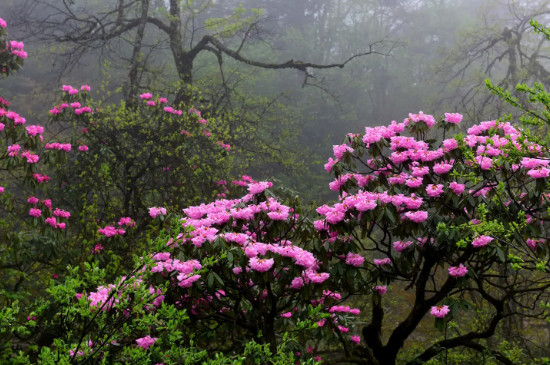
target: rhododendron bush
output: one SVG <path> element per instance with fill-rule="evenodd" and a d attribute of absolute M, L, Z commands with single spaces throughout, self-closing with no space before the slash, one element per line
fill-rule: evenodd
<path fill-rule="evenodd" d="M 170 232 L 160 239 L 144 265 L 122 281 L 137 282 L 151 294 L 147 303 L 140 302 L 139 307 L 152 313 L 168 304 L 187 316 L 180 344 L 228 354 L 240 353 L 248 341 L 258 339 L 276 349 L 286 332 L 294 335 L 289 347 L 299 359 L 335 360 L 385 364 L 394 363 L 409 336 L 415 332 L 421 321 L 431 319 L 442 331 L 452 320 L 454 332 L 434 337 L 410 362 L 424 362 L 447 348 L 464 347 L 487 352 L 504 363 L 511 361 L 483 340 L 496 334 L 499 322 L 509 316 L 525 316 L 534 322 L 546 315 L 544 305 L 548 300 L 548 251 L 544 231 L 548 213 L 545 174 L 547 163 L 545 148 L 509 122 L 489 121 L 474 126 L 453 138 L 429 139 L 430 135 L 449 135 L 460 116 L 450 114 L 436 122 L 433 117 L 420 113 L 385 127 L 366 128 L 365 134 L 350 134 L 343 145 L 334 146 L 335 155 L 325 167 L 337 177 L 331 188 L 340 192 L 339 202 L 317 208 L 318 216 L 305 214 L 296 204 L 285 204 L 273 195 L 271 182 L 257 182 L 247 178 L 234 184 L 246 185 L 247 194 L 238 199 L 224 199 L 183 209 L 182 221 L 175 221 Z M 102 313 L 125 314 L 129 321 L 137 319 L 118 282 L 87 288 L 69 301 L 90 316 Z M 115 339 L 116 344 L 125 343 L 132 349 L 164 351 L 174 344 L 160 326 L 127 333 Z M 414 292 L 412 303 L 402 303 L 407 313 L 386 323 L 386 297 L 405 295 L 409 289 Z M 126 356 L 124 351 L 104 336 L 102 350 L 79 356 Z M 93 344 L 99 340 L 94 330 L 68 331 L 76 338 L 88 337 Z M 479 312 L 472 311 L 473 305 L 483 310 L 484 321 L 472 321 Z M 420 179 L 421 184 L 409 184 Z"/>
<path fill-rule="evenodd" d="M 10 103 L 0 96 L 0 151 L 0 242 L 3 248 L 0 263 L 1 289 L 9 290 L 11 299 L 35 295 L 44 287 L 44 279 L 61 275 L 67 264 L 90 260 L 92 253 L 115 273 L 130 260 L 132 252 L 141 250 L 147 236 L 157 232 L 161 224 L 135 226 L 135 222 L 151 222 L 148 212 L 151 205 L 187 205 L 201 197 L 213 197 L 217 194 L 225 194 L 226 187 L 219 184 L 227 175 L 231 165 L 230 145 L 223 142 L 220 131 L 221 123 L 211 123 L 192 107 L 184 111 L 170 106 L 167 99 L 147 93 L 140 95 L 142 103 L 131 108 L 123 104 L 99 107 L 90 97 L 91 88 L 87 85 L 76 87 L 64 84 L 60 91 L 61 99 L 39 122 L 28 120 L 10 107 Z M 3 21 L 0 33 L 0 66 L 3 76 L 19 69 L 25 56 L 22 42 L 8 40 Z M 119 238 L 115 243 L 103 247 L 104 228 L 116 225 Z"/>
<path fill-rule="evenodd" d="M 328 187 L 339 195 L 337 201 L 308 209 L 296 197 L 283 199 L 270 181 L 257 181 L 246 175 L 232 182 L 217 181 L 219 188 L 189 185 L 216 181 L 219 164 L 229 149 L 194 109 L 179 112 L 163 98 L 144 93 L 137 108 L 94 108 L 89 100 L 87 87 L 64 87 L 63 100 L 49 112 L 56 122 L 74 122 L 79 133 L 70 144 L 55 140 L 42 144 L 42 126 L 25 126 L 21 117 L 2 107 L 3 167 L 19 172 L 33 189 L 48 182 L 48 176 L 38 169 L 42 161 L 56 163 L 59 193 L 67 185 L 66 203 L 81 195 L 83 203 L 75 207 L 83 222 L 67 221 L 75 214 L 42 197 L 27 197 L 29 231 L 59 234 L 74 226 L 80 237 L 93 237 L 93 256 L 74 261 L 61 281 L 50 283 L 49 296 L 18 314 L 14 300 L 0 314 L 0 324 L 11 324 L 13 329 L 0 331 L 8 339 L 4 358 L 22 363 L 240 363 L 306 363 L 355 363 L 366 364 L 423 363 L 455 348 L 471 350 L 505 363 L 513 363 L 506 352 L 486 339 L 499 338 L 501 321 L 517 317 L 534 326 L 547 317 L 550 292 L 548 233 L 550 156 L 547 146 L 517 124 L 502 120 L 486 121 L 461 130 L 462 114 L 447 113 L 439 119 L 421 112 L 385 126 L 367 127 L 360 134 L 349 133 L 341 145 L 336 145 L 325 169 L 335 177 Z M 129 252 L 127 237 L 147 225 L 156 228 L 135 240 L 141 249 L 130 264 L 128 252 L 119 252 L 118 259 L 126 261 L 114 270 L 97 256 L 106 247 Z M 403 346 L 428 323 L 437 328 L 411 352 Z M 204 202 L 189 205 L 189 201 L 202 194 Z M 242 192 L 233 199 L 228 187 Z M 219 198 L 209 203 L 207 197 L 217 193 Z M 150 123 L 146 133 L 138 125 Z M 61 167 L 66 159 L 73 164 L 67 168 Z M 143 141 L 142 147 L 126 141 Z M 394 311 L 396 301 L 401 311 Z"/>

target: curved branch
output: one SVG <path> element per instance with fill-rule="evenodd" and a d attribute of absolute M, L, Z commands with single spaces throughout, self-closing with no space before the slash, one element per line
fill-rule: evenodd
<path fill-rule="evenodd" d="M 375 54 L 387 56 L 391 53 L 392 48 L 387 52 L 380 52 L 375 50 L 375 46 L 386 43 L 387 42 L 381 41 L 375 42 L 369 45 L 368 51 L 353 55 L 341 63 L 321 64 L 299 61 L 295 61 L 292 59 L 282 63 L 271 63 L 253 60 L 243 56 L 238 52 L 231 49 L 224 45 L 221 41 L 214 37 L 206 34 L 201 40 L 190 52 L 191 55 L 195 55 L 204 50 L 206 45 L 210 44 L 221 52 L 237 61 L 253 66 L 268 69 L 295 69 L 303 72 L 307 72 L 307 68 L 319 69 L 342 68 L 351 61 L 356 58 L 372 54 Z"/>

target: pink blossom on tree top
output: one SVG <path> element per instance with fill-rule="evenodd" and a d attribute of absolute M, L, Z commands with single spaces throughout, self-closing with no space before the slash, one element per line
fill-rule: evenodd
<path fill-rule="evenodd" d="M 146 337 L 140 338 L 136 340 L 137 345 L 145 350 L 147 350 L 159 339 L 157 338 L 152 338 L 151 336 L 147 335 Z"/>
<path fill-rule="evenodd" d="M 269 270 L 270 270 L 274 263 L 274 259 L 269 259 L 254 257 L 249 260 L 249 265 L 251 269 L 260 272 L 265 272 Z"/>
<path fill-rule="evenodd" d="M 527 239 L 526 242 L 530 249 L 534 251 L 537 249 L 538 245 L 544 243 L 544 239 Z"/>
<path fill-rule="evenodd" d="M 1 18 L 0 19 L 0 27 L 5 28 L 7 27 L 7 24 L 5 20 Z"/>
<path fill-rule="evenodd" d="M 442 195 L 443 193 L 443 184 L 428 184 L 426 190 L 427 194 L 431 197 L 435 197 L 436 198 Z"/>
<path fill-rule="evenodd" d="M 160 215 L 166 215 L 167 213 L 165 208 L 161 207 L 150 207 L 149 210 L 149 214 L 152 218 L 156 218 Z"/>
<path fill-rule="evenodd" d="M 321 273 L 311 270 L 306 270 L 305 275 L 308 280 L 315 284 L 319 284 L 325 281 L 329 278 L 330 274 L 328 273 Z"/>
<path fill-rule="evenodd" d="M 445 121 L 452 124 L 457 124 L 461 122 L 463 118 L 463 117 L 461 114 L 457 113 L 445 113 Z"/>
<path fill-rule="evenodd" d="M 472 245 L 475 247 L 481 247 L 485 246 L 490 242 L 494 240 L 494 238 L 489 236 L 484 235 L 480 235 L 482 236 L 477 237 L 472 241 Z"/>
<path fill-rule="evenodd" d="M 31 208 L 29 211 L 29 215 L 36 218 L 40 216 L 41 216 L 42 212 L 40 209 L 36 208 Z"/>
<path fill-rule="evenodd" d="M 152 98 L 152 94 L 150 93 L 144 93 L 140 95 L 140 98 L 143 100 L 151 99 Z"/>
<path fill-rule="evenodd" d="M 272 187 L 273 184 L 271 182 L 263 181 L 261 182 L 253 182 L 248 185 L 248 191 L 252 194 L 256 195 L 261 193 L 265 190 Z"/>
<path fill-rule="evenodd" d="M 7 150 L 8 154 L 8 156 L 13 157 L 17 156 L 18 155 L 20 150 L 21 150 L 21 146 L 17 144 L 12 145 L 8 146 Z"/>
<path fill-rule="evenodd" d="M 62 218 L 69 218 L 70 216 L 70 212 L 57 208 L 56 208 L 53 213 L 53 215 Z"/>
<path fill-rule="evenodd" d="M 37 163 L 39 160 L 39 156 L 35 154 L 32 154 L 30 151 L 26 150 L 22 153 L 21 152 L 21 157 L 26 158 L 27 162 L 27 163 L 32 164 Z"/>
<path fill-rule="evenodd" d="M 386 258 L 382 259 L 373 259 L 374 265 L 379 266 L 387 265 L 391 263 L 391 259 L 390 258 Z"/>
<path fill-rule="evenodd" d="M 453 168 L 454 160 L 449 160 L 451 161 L 443 161 L 434 165 L 432 169 L 433 169 L 434 173 L 439 174 L 437 175 L 442 175 L 447 173 Z"/>
<path fill-rule="evenodd" d="M 355 253 L 349 252 L 346 257 L 346 264 L 356 267 L 362 267 L 364 262 L 365 258 L 360 255 Z"/>
<path fill-rule="evenodd" d="M 351 153 L 355 150 L 349 146 L 345 144 L 341 144 L 343 145 L 334 145 L 333 148 L 333 152 L 335 156 L 338 160 L 341 160 L 346 152 L 350 152 Z"/>
<path fill-rule="evenodd" d="M 550 164 L 550 160 L 547 160 L 535 158 L 531 158 L 523 157 L 520 163 L 522 167 L 523 167 L 527 169 L 532 169 L 537 168 L 542 166 L 546 167 Z"/>
<path fill-rule="evenodd" d="M 449 187 L 454 193 L 458 195 L 462 194 L 465 189 L 465 186 L 466 185 L 455 182 L 451 182 L 449 185 Z"/>
<path fill-rule="evenodd" d="M 122 229 L 116 229 L 115 227 L 111 226 L 106 226 L 106 227 L 98 229 L 98 233 L 105 236 L 106 237 L 110 237 L 118 235 L 122 235 L 126 232 Z"/>
<path fill-rule="evenodd" d="M 527 173 L 531 178 L 535 179 L 546 178 L 548 177 L 550 173 L 550 169 L 548 168 L 543 167 L 540 167 L 529 170 Z"/>
<path fill-rule="evenodd" d="M 441 306 L 432 306 L 430 312 L 431 315 L 437 318 L 444 318 L 450 311 L 449 307 L 447 305 L 443 305 Z"/>
<path fill-rule="evenodd" d="M 34 136 L 42 134 L 44 132 L 44 128 L 42 126 L 38 125 L 31 125 L 26 127 L 26 130 L 29 136 Z"/>
<path fill-rule="evenodd" d="M 394 249 L 398 252 L 401 252 L 408 248 L 408 247 L 412 245 L 412 241 L 397 241 L 393 242 L 393 244 Z"/>
<path fill-rule="evenodd" d="M 405 125 L 407 125 L 411 122 L 417 123 L 422 122 L 424 122 L 428 127 L 432 127 L 435 123 L 435 120 L 433 116 L 425 114 L 421 111 L 417 114 L 414 114 L 410 113 L 408 119 L 407 117 L 404 121 Z"/>
<path fill-rule="evenodd" d="M 33 196 L 32 196 L 27 199 L 27 203 L 34 205 L 36 205 L 39 201 L 39 199 Z"/>
<path fill-rule="evenodd" d="M 462 263 L 458 265 L 460 266 L 454 267 L 450 267 L 448 270 L 450 276 L 455 277 L 461 277 L 465 276 L 468 272 L 468 270 Z"/>
<path fill-rule="evenodd" d="M 448 152 L 453 150 L 457 148 L 458 146 L 458 142 L 453 138 L 454 139 L 449 139 L 443 140 L 443 148 L 445 152 Z"/>
<path fill-rule="evenodd" d="M 424 221 L 428 218 L 428 212 L 424 211 L 417 211 L 413 212 L 407 212 L 405 213 L 405 217 L 416 223 L 420 223 Z"/>
<path fill-rule="evenodd" d="M 297 290 L 301 289 L 303 287 L 304 283 L 303 279 L 300 277 L 295 277 L 292 281 L 290 285 L 290 288 Z"/>

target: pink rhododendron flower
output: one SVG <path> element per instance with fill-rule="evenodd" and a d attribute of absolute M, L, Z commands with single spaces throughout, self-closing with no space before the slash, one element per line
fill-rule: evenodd
<path fill-rule="evenodd" d="M 290 318 L 292 316 L 292 312 L 288 312 L 280 314 L 281 317 L 286 318 Z"/>
<path fill-rule="evenodd" d="M 454 139 L 445 139 L 447 140 L 443 140 L 443 148 L 445 152 L 449 152 L 457 148 L 458 146 L 458 142 Z"/>
<path fill-rule="evenodd" d="M 272 267 L 274 263 L 274 259 L 267 259 L 255 257 L 252 257 L 249 262 L 249 265 L 251 269 L 259 272 L 264 272 L 268 271 Z"/>
<path fill-rule="evenodd" d="M 36 208 L 31 208 L 29 211 L 29 215 L 36 218 L 40 216 L 41 216 L 42 212 L 40 209 Z"/>
<path fill-rule="evenodd" d="M 355 335 L 350 337 L 350 340 L 356 344 L 360 344 L 361 340 L 361 337 L 357 335 Z"/>
<path fill-rule="evenodd" d="M 21 157 L 26 158 L 27 162 L 27 163 L 32 164 L 37 163 L 39 160 L 39 156 L 35 154 L 32 154 L 30 151 L 26 150 L 25 151 L 21 153 Z"/>
<path fill-rule="evenodd" d="M 412 221 L 418 223 L 420 223 L 424 221 L 428 218 L 428 212 L 424 211 L 417 211 L 413 212 L 407 212 L 405 213 L 405 217 L 406 217 Z"/>
<path fill-rule="evenodd" d="M 188 288 L 192 286 L 192 284 L 200 279 L 200 275 L 193 275 L 186 273 L 181 273 L 177 276 L 178 282 L 179 280 L 178 286 L 182 287 L 183 288 Z"/>
<path fill-rule="evenodd" d="M 478 156 L 475 159 L 475 160 L 478 164 L 482 170 L 490 170 L 492 167 L 493 160 L 490 157 Z"/>
<path fill-rule="evenodd" d="M 335 157 L 339 160 L 341 160 L 346 152 L 350 152 L 351 153 L 355 150 L 349 146 L 345 144 L 341 144 L 343 145 L 335 145 L 333 146 L 333 150 Z"/>
<path fill-rule="evenodd" d="M 461 122 L 463 118 L 463 117 L 461 114 L 457 113 L 445 113 L 445 121 L 452 124 L 457 124 Z"/>
<path fill-rule="evenodd" d="M 465 186 L 464 184 L 460 184 L 456 182 L 451 182 L 449 186 L 450 189 L 453 190 L 454 193 L 458 195 L 462 194 L 465 188 Z"/>
<path fill-rule="evenodd" d="M 270 182 L 265 181 L 261 182 L 257 182 L 251 183 L 248 186 L 248 191 L 252 194 L 256 195 L 261 193 L 268 188 L 271 188 L 273 184 Z"/>
<path fill-rule="evenodd" d="M 34 175 L 33 173 L 33 178 L 39 183 L 44 183 L 49 181 L 50 179 L 49 177 L 45 175 L 41 175 L 37 173 L 35 173 Z"/>
<path fill-rule="evenodd" d="M 156 218 L 160 215 L 166 215 L 167 213 L 165 208 L 161 207 L 150 207 L 149 210 L 149 214 L 152 218 Z"/>
<path fill-rule="evenodd" d="M 103 246 L 99 243 L 95 245 L 91 252 L 92 256 L 93 255 L 97 254 L 101 252 L 102 249 L 103 251 Z"/>
<path fill-rule="evenodd" d="M 50 211 L 52 208 L 52 204 L 51 199 L 46 199 L 41 202 L 45 205 L 43 206 L 46 206 Z"/>
<path fill-rule="evenodd" d="M 443 189 L 443 185 L 441 184 L 428 184 L 426 190 L 427 194 L 431 197 L 439 197 L 444 192 Z"/>
<path fill-rule="evenodd" d="M 450 160 L 452 161 L 445 162 L 441 162 L 434 165 L 432 169 L 433 169 L 434 173 L 441 175 L 448 173 L 452 168 L 454 163 L 454 160 Z"/>
<path fill-rule="evenodd" d="M 448 270 L 450 276 L 455 277 L 461 277 L 465 276 L 468 272 L 468 270 L 462 263 L 457 267 L 450 267 Z"/>
<path fill-rule="evenodd" d="M 56 208 L 53 213 L 53 215 L 58 217 L 65 218 L 69 218 L 70 216 L 70 212 L 62 210 L 63 209 Z"/>
<path fill-rule="evenodd" d="M 379 295 L 382 295 L 386 294 L 387 290 L 387 286 L 378 285 L 373 288 Z"/>
<path fill-rule="evenodd" d="M 472 241 L 472 245 L 475 247 L 481 247 L 485 246 L 490 242 L 494 240 L 494 238 L 489 236 L 483 235 L 478 237 L 477 237 Z"/>
<path fill-rule="evenodd" d="M 290 287 L 291 288 L 297 290 L 301 289 L 303 287 L 304 283 L 303 279 L 300 277 L 295 277 L 292 281 Z"/>
<path fill-rule="evenodd" d="M 408 247 L 412 245 L 412 241 L 397 241 L 393 242 L 393 244 L 394 249 L 398 252 L 401 252 L 408 248 Z"/>
<path fill-rule="evenodd" d="M 2 186 L 0 186 L 0 194 L 3 194 L 4 193 L 4 189 L 6 189 Z"/>
<path fill-rule="evenodd" d="M 376 266 L 380 266 L 387 265 L 391 263 L 391 259 L 389 258 L 385 258 L 383 259 L 374 259 L 373 261 Z"/>
<path fill-rule="evenodd" d="M 144 93 L 140 95 L 140 98 L 143 100 L 150 99 L 152 98 L 152 94 L 150 93 Z"/>
<path fill-rule="evenodd" d="M 355 253 L 349 252 L 346 257 L 346 264 L 356 267 L 360 267 L 363 265 L 365 258 L 360 255 Z"/>
<path fill-rule="evenodd" d="M 526 173 L 532 178 L 535 179 L 546 178 L 548 177 L 550 173 L 550 169 L 543 167 L 539 167 L 530 170 Z"/>
<path fill-rule="evenodd" d="M 136 225 L 135 221 L 130 217 L 123 217 L 121 218 L 120 218 L 117 224 L 120 226 L 127 226 L 132 227 Z"/>
<path fill-rule="evenodd" d="M 443 305 L 441 306 L 432 306 L 430 312 L 431 315 L 438 318 L 444 318 L 450 311 L 449 307 L 447 305 Z"/>
<path fill-rule="evenodd" d="M 307 279 L 309 279 L 312 283 L 319 284 L 323 282 L 329 278 L 330 274 L 328 273 L 321 273 L 310 270 L 308 270 L 305 272 Z"/>
<path fill-rule="evenodd" d="M 0 19 L 0 27 L 5 28 L 7 27 L 7 24 L 5 20 L 1 18 Z"/>
<path fill-rule="evenodd" d="M 408 125 L 410 121 L 416 123 L 423 122 L 429 127 L 433 126 L 435 124 L 435 120 L 433 116 L 424 114 L 421 110 L 418 114 L 414 114 L 410 113 L 408 119 L 407 117 L 404 121 L 404 125 Z"/>
<path fill-rule="evenodd" d="M 110 237 L 118 235 L 122 235 L 125 234 L 125 230 L 123 229 L 116 229 L 115 227 L 111 226 L 106 226 L 106 227 L 98 229 L 98 233 L 105 236 L 106 237 Z"/>
<path fill-rule="evenodd" d="M 42 134 L 44 132 L 44 128 L 42 126 L 38 125 L 30 125 L 25 128 L 29 136 L 34 136 Z"/>
<path fill-rule="evenodd" d="M 140 338 L 136 340 L 137 345 L 145 350 L 147 350 L 159 339 L 157 338 L 153 338 L 148 335 L 146 337 Z"/>
<path fill-rule="evenodd" d="M 21 148 L 21 146 L 17 144 L 12 145 L 8 146 L 7 150 L 8 152 L 8 156 L 13 157 L 14 157 L 18 155 Z"/>
<path fill-rule="evenodd" d="M 405 183 L 408 187 L 413 188 L 417 188 L 421 186 L 423 182 L 423 178 L 420 176 L 418 177 L 412 177 L 406 180 Z"/>

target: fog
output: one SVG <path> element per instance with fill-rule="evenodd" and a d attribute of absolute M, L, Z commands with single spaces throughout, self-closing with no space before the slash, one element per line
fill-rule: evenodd
<path fill-rule="evenodd" d="M 262 178 L 276 177 L 306 195 L 311 194 L 309 185 L 322 186 L 327 182 L 322 165 L 331 152 L 333 144 L 340 143 L 347 132 L 360 133 L 364 127 L 398 121 L 420 110 L 439 117 L 445 112 L 459 112 L 465 115 L 465 125 L 496 118 L 506 112 L 518 113 L 498 100 L 484 85 L 485 79 L 512 91 L 516 84 L 539 82 L 546 86 L 550 83 L 548 43 L 532 30 L 528 20 L 535 19 L 547 25 L 550 12 L 550 1 L 430 0 L 310 0 L 183 1 L 178 11 L 179 35 L 169 33 L 171 1 L 117 1 L 5 0 L 0 3 L 0 13 L 8 21 L 11 38 L 25 41 L 29 57 L 23 70 L 13 77 L 2 81 L 2 95 L 10 99 L 18 110 L 28 110 L 35 119 L 44 120 L 61 84 L 88 84 L 100 91 L 93 97 L 106 103 L 133 100 L 139 92 L 152 91 L 166 96 L 172 101 L 189 101 L 191 97 L 182 91 L 192 84 L 201 95 L 194 103 L 207 109 L 213 117 L 235 112 L 253 119 L 263 146 L 276 152 L 263 154 L 244 171 Z M 312 63 L 314 67 L 272 67 L 289 61 Z M 203 48 L 197 48 L 206 35 L 220 41 L 220 47 L 210 43 Z M 190 63 L 178 62 L 177 54 L 191 54 L 196 50 Z M 326 65 L 345 63 L 344 67 L 322 68 Z M 239 57 L 227 53 L 222 47 L 235 51 Z M 137 24 L 144 18 L 141 30 Z"/>

